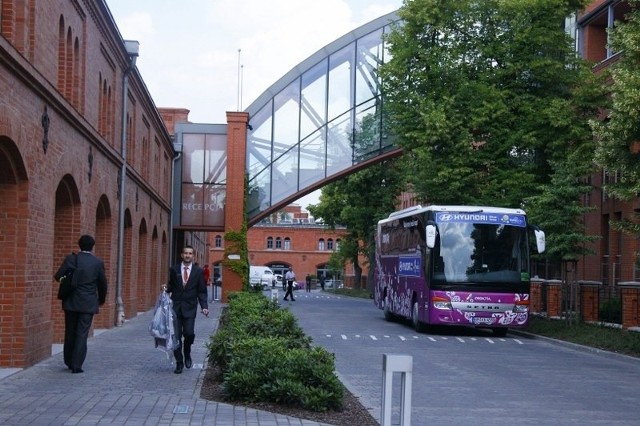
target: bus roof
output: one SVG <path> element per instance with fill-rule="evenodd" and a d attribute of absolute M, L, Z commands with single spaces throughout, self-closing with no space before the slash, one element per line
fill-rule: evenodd
<path fill-rule="evenodd" d="M 391 213 L 387 219 L 383 219 L 379 222 L 383 222 L 391 219 L 395 219 L 416 214 L 419 214 L 427 211 L 446 212 L 486 212 L 510 214 L 515 214 L 526 215 L 525 211 L 521 209 L 505 208 L 501 207 L 481 206 L 446 205 L 436 205 L 424 206 L 418 205 Z"/>

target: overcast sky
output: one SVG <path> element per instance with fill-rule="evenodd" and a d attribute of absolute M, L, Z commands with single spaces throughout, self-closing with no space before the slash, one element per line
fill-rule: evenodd
<path fill-rule="evenodd" d="M 140 42 L 140 50 L 136 65 L 157 107 L 176 107 L 190 109 L 189 120 L 196 123 L 226 123 L 226 111 L 243 110 L 270 86 L 295 66 L 329 43 L 361 25 L 401 7 L 403 0 L 139 0 L 106 0 L 123 38 Z M 299 205 L 306 206 L 306 200 L 299 200 Z M 309 200 L 315 203 L 316 197 Z"/>

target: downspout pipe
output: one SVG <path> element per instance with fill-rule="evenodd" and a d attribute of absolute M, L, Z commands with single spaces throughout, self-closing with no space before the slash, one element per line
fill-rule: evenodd
<path fill-rule="evenodd" d="M 130 61 L 128 68 L 124 71 L 123 82 L 122 130 L 121 137 L 121 154 L 122 160 L 119 183 L 119 208 L 118 231 L 117 264 L 116 293 L 116 326 L 121 326 L 124 324 L 125 316 L 124 304 L 122 295 L 123 291 L 123 265 L 125 214 L 126 195 L 125 194 L 126 186 L 127 164 L 127 135 L 128 95 L 129 77 L 135 68 L 139 50 L 139 45 L 138 41 L 124 40 L 125 46 Z"/>

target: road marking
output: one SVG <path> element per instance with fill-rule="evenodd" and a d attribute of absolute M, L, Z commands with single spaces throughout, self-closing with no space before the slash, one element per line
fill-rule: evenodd
<path fill-rule="evenodd" d="M 463 339 L 459 337 L 457 337 L 457 340 L 461 342 L 461 343 L 465 343 L 464 339 Z"/>
<path fill-rule="evenodd" d="M 374 335 L 370 335 L 370 338 L 373 340 L 378 340 Z"/>
<path fill-rule="evenodd" d="M 343 340 L 347 340 L 347 336 L 343 334 L 344 335 L 341 335 Z"/>
<path fill-rule="evenodd" d="M 403 336 L 399 336 L 400 340 L 404 341 L 407 339 Z"/>
<path fill-rule="evenodd" d="M 428 339 L 434 342 L 438 341 L 436 339 L 432 337 L 428 337 Z"/>
<path fill-rule="evenodd" d="M 488 338 L 485 338 L 486 341 L 492 344 L 496 343 L 492 340 L 493 339 Z"/>
<path fill-rule="evenodd" d="M 516 343 L 523 345 L 521 344 L 525 344 L 523 342 L 518 339 L 513 339 L 513 341 L 518 342 Z"/>

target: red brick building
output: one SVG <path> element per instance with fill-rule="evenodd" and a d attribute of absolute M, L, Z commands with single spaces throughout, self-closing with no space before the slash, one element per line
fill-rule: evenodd
<path fill-rule="evenodd" d="M 603 189 L 605 183 L 618 179 L 617 175 L 611 174 L 606 170 L 597 170 L 590 177 L 590 182 L 594 187 L 592 192 L 584 196 L 583 203 L 596 209 L 585 215 L 585 223 L 588 233 L 602 236 L 600 240 L 592 245 L 596 255 L 586 256 L 577 263 L 578 279 L 597 281 L 601 282 L 606 286 L 615 287 L 619 282 L 640 281 L 640 270 L 638 266 L 638 252 L 640 248 L 638 237 L 617 231 L 611 225 L 611 221 L 619 221 L 623 219 L 631 219 L 640 212 L 640 199 L 638 198 L 630 202 L 623 202 L 607 196 Z M 577 29 L 577 48 L 582 57 L 595 63 L 594 72 L 598 72 L 618 61 L 623 53 L 612 51 L 607 43 L 607 30 L 618 22 L 623 21 L 630 8 L 627 1 L 598 0 L 592 2 L 584 11 L 577 15 L 576 23 Z"/>
<path fill-rule="evenodd" d="M 125 43 L 103 1 L 82 1 L 46 2 L 2 0 L 0 10 L 0 250 L 3 259 L 0 271 L 0 367 L 22 367 L 31 365 L 51 355 L 52 344 L 62 342 L 64 321 L 53 275 L 65 255 L 78 250 L 77 242 L 80 234 L 89 233 L 96 237 L 95 254 L 105 260 L 108 282 L 108 300 L 95 318 L 94 328 L 108 328 L 153 306 L 168 269 L 170 236 L 170 178 L 174 154 L 171 138 L 135 66 L 137 42 Z M 117 264 L 121 241 L 122 245 L 122 264 Z"/>
<path fill-rule="evenodd" d="M 342 238 L 347 231 L 343 228 L 339 228 L 332 230 L 326 225 L 317 223 L 299 205 L 293 204 L 248 229 L 247 238 L 250 264 L 270 267 L 275 273 L 283 275 L 289 267 L 293 268 L 298 281 L 304 281 L 307 274 L 316 277 L 321 274 L 325 276 L 349 281 L 353 280 L 353 265 L 349 264 L 345 269 L 338 274 L 327 266 L 332 253 L 338 249 Z M 220 262 L 223 256 L 224 244 L 224 238 L 223 233 L 211 233 L 209 239 L 210 248 L 209 261 L 215 272 L 220 273 Z M 366 267 L 362 258 L 360 263 L 364 270 L 362 274 L 366 276 Z"/>

